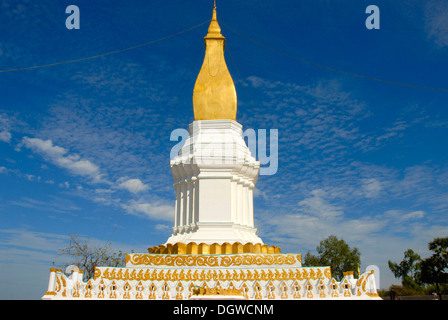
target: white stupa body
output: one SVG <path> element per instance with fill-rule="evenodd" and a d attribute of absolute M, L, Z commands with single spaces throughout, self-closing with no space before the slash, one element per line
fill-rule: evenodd
<path fill-rule="evenodd" d="M 242 135 L 242 127 L 238 122 L 231 120 L 203 120 L 193 122 L 189 127 L 189 137 L 181 149 L 178 156 L 170 162 L 176 194 L 175 219 L 172 236 L 168 239 L 166 244 L 173 244 L 180 242 L 187 244 L 191 242 L 211 244 L 216 243 L 258 243 L 263 244 L 262 240 L 255 234 L 257 230 L 254 225 L 253 194 L 258 175 L 260 164 L 251 154 Z"/>

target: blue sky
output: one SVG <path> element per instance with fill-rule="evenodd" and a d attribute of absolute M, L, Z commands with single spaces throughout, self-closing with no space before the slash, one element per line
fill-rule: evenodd
<path fill-rule="evenodd" d="M 218 0 L 218 19 L 227 42 L 226 61 L 235 82 L 238 96 L 238 120 L 245 129 L 278 129 L 278 169 L 275 175 L 259 176 L 254 202 L 256 225 L 265 244 L 281 246 L 283 252 L 305 253 L 329 235 L 336 235 L 361 251 L 362 270 L 370 264 L 379 265 L 382 289 L 398 282 L 387 268 L 387 260 L 401 261 L 404 250 L 411 248 L 424 257 L 428 255 L 427 245 L 433 238 L 448 236 L 448 92 L 375 81 L 325 69 L 282 55 L 275 50 L 318 64 L 347 72 L 394 82 L 448 90 L 448 4 L 441 0 L 419 1 L 295 1 Z M 169 140 L 173 129 L 186 129 L 193 120 L 192 91 L 204 54 L 206 24 L 172 38 L 132 50 L 82 61 L 48 67 L 0 73 L 0 299 L 38 299 L 45 293 L 52 261 L 58 262 L 57 250 L 67 245 L 71 234 L 76 233 L 101 245 L 110 240 L 115 250 L 143 252 L 149 247 L 164 243 L 170 235 L 173 222 L 174 192 L 169 165 L 170 150 L 178 142 Z M 5 0 L 0 5 L 0 71 L 83 58 L 126 48 L 165 37 L 201 24 L 211 18 L 212 1 L 19 1 Z M 365 8 L 372 3 L 380 8 L 380 30 L 367 30 Z M 67 30 L 65 8 L 72 4 L 80 7 L 80 30 Z"/>

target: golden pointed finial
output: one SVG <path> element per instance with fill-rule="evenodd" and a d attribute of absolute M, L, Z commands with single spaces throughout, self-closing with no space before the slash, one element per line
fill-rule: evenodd
<path fill-rule="evenodd" d="M 214 2 L 213 12 L 212 14 L 212 18 L 208 31 L 207 37 L 214 37 L 212 36 L 219 37 L 223 37 L 221 33 L 221 29 L 218 23 L 217 19 L 216 2 Z"/>
<path fill-rule="evenodd" d="M 221 29 L 218 23 L 216 9 L 216 0 L 214 0 L 213 14 L 207 34 L 204 39 L 206 49 L 203 64 L 196 81 L 193 94 L 193 104 L 195 120 L 208 120 L 227 119 L 236 120 L 237 104 L 237 99 L 235 86 L 226 64 L 224 56 L 225 38 L 221 33 Z"/>

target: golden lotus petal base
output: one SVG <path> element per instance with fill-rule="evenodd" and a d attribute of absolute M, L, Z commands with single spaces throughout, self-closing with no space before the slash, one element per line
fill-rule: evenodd
<path fill-rule="evenodd" d="M 278 247 L 259 243 L 255 244 L 250 243 L 242 244 L 238 242 L 231 244 L 227 242 L 222 244 L 215 243 L 211 244 L 202 243 L 198 244 L 193 242 L 187 244 L 181 243 L 162 245 L 148 248 L 148 252 L 152 254 L 228 254 L 251 253 L 276 254 L 280 253 L 281 249 Z"/>

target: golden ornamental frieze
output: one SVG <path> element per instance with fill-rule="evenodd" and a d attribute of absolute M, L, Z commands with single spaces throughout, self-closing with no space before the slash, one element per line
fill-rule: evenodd
<path fill-rule="evenodd" d="M 303 268 L 269 269 L 235 269 L 231 270 L 209 269 L 191 269 L 187 270 L 179 269 L 134 269 L 112 268 L 97 268 L 95 271 L 95 280 L 99 278 L 108 280 L 139 281 L 219 281 L 264 281 L 304 280 L 316 280 L 324 278 L 331 279 L 331 271 L 329 267 L 324 268 Z"/>
<path fill-rule="evenodd" d="M 156 266 L 189 267 L 199 266 L 208 267 L 220 267 L 243 266 L 248 266 L 255 265 L 260 266 L 265 265 L 269 266 L 274 265 L 287 265 L 291 266 L 295 264 L 300 264 L 301 260 L 300 255 L 286 254 L 263 254 L 257 255 L 251 254 L 243 255 L 225 255 L 221 256 L 217 255 L 173 255 L 165 254 L 161 255 L 153 254 L 132 254 L 126 256 L 126 263 L 130 263 L 133 265 Z"/>
<path fill-rule="evenodd" d="M 153 247 L 147 249 L 150 254 L 200 254 L 204 255 L 213 254 L 241 254 L 245 253 L 260 254 L 277 254 L 281 252 L 280 248 L 276 246 L 269 246 L 266 244 L 254 243 L 247 243 L 243 244 L 239 242 L 231 243 L 226 242 L 221 244 L 217 243 L 212 244 L 191 242 L 187 244 L 179 242 L 174 244 L 160 245 Z"/>

